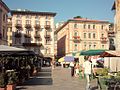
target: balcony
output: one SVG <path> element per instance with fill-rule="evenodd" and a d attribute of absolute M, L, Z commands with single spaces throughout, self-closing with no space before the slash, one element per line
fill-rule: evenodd
<path fill-rule="evenodd" d="M 27 24 L 26 23 L 25 28 L 30 29 L 31 28 L 31 24 Z"/>
<path fill-rule="evenodd" d="M 34 28 L 36 29 L 40 29 L 41 28 L 39 24 L 35 24 Z"/>
<path fill-rule="evenodd" d="M 80 40 L 80 36 L 73 36 L 73 40 L 75 43 L 79 43 L 81 39 Z"/>
<path fill-rule="evenodd" d="M 107 43 L 108 42 L 107 37 L 101 37 L 100 39 L 101 43 Z"/>
<path fill-rule="evenodd" d="M 115 32 L 113 31 L 108 31 L 108 37 L 115 37 Z"/>
<path fill-rule="evenodd" d="M 48 40 L 51 40 L 51 35 L 47 34 L 46 36 L 45 34 L 45 38 Z"/>
<path fill-rule="evenodd" d="M 17 38 L 19 38 L 23 35 L 21 33 L 15 32 L 15 35 L 13 35 Z"/>
<path fill-rule="evenodd" d="M 14 26 L 18 29 L 22 28 L 22 24 L 17 24 Z"/>
<path fill-rule="evenodd" d="M 40 34 L 35 34 L 34 37 L 36 38 L 40 38 Z"/>
<path fill-rule="evenodd" d="M 49 25 L 45 25 L 45 29 L 47 30 L 51 28 L 51 26 Z"/>
<path fill-rule="evenodd" d="M 40 43 L 23 43 L 23 46 L 28 47 L 26 46 L 30 47 L 28 46 L 37 47 L 41 47 L 43 45 Z"/>
<path fill-rule="evenodd" d="M 31 38 L 31 34 L 25 34 L 24 37 L 27 38 Z"/>

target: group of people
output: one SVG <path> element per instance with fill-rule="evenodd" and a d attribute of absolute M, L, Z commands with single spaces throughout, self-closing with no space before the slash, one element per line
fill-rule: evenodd
<path fill-rule="evenodd" d="M 91 75 L 92 75 L 96 76 L 95 75 L 94 65 L 92 64 L 91 57 L 89 56 L 85 56 L 84 59 L 85 60 L 83 64 L 81 65 L 79 65 L 79 62 L 72 62 L 70 63 L 71 71 L 71 76 L 73 77 L 75 77 L 73 76 L 78 77 L 80 73 L 81 74 L 83 79 L 85 77 L 87 82 L 86 86 L 86 90 L 89 90 L 90 86 L 90 79 Z"/>

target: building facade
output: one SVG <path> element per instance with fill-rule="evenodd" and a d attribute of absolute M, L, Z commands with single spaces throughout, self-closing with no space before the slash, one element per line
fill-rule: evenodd
<path fill-rule="evenodd" d="M 56 14 L 57 13 L 47 12 L 38 12 L 34 11 L 24 10 L 18 9 L 20 10 L 11 10 L 11 16 L 12 16 L 11 20 L 12 24 L 11 23 L 12 27 L 12 34 L 11 33 L 11 29 L 9 29 L 9 41 L 11 44 L 11 37 L 12 39 L 12 46 L 23 47 L 29 50 L 33 50 L 36 54 L 43 55 L 45 57 L 54 57 L 54 17 Z M 12 37 L 10 36 L 12 35 Z"/>
<path fill-rule="evenodd" d="M 116 50 L 120 50 L 120 0 L 115 0 L 115 1 L 113 5 L 112 10 L 116 10 L 113 12 L 115 12 L 114 21 L 114 30 L 116 33 Z"/>
<path fill-rule="evenodd" d="M 0 44 L 1 44 L 7 45 L 8 41 L 7 43 L 7 20 L 9 9 L 5 3 L 1 0 L 0 1 Z"/>
<path fill-rule="evenodd" d="M 57 35 L 57 56 L 60 57 L 65 56 L 67 54 L 84 50 L 95 49 L 109 49 L 109 40 L 108 36 L 109 24 L 111 24 L 107 21 L 92 20 L 84 18 L 74 18 L 69 20 L 56 30 L 55 34 Z"/>

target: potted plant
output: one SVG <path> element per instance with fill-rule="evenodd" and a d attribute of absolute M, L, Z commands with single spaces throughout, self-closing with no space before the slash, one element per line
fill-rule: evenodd
<path fill-rule="evenodd" d="M 16 72 L 13 70 L 7 70 L 7 75 L 8 79 L 7 86 L 7 90 L 15 90 L 16 86 L 17 78 Z"/>
<path fill-rule="evenodd" d="M 0 73 L 0 90 L 6 90 L 6 79 L 5 81 L 6 77 L 5 73 Z"/>
<path fill-rule="evenodd" d="M 100 87 L 100 89 L 104 90 L 105 89 L 106 90 L 107 84 L 107 80 L 111 78 L 108 74 L 109 69 L 107 68 L 103 68 L 96 71 L 96 72 L 98 76 L 98 84 Z"/>

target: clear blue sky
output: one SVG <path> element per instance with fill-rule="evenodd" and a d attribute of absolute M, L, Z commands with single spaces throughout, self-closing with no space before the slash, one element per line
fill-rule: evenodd
<path fill-rule="evenodd" d="M 112 22 L 114 21 L 114 12 L 112 11 L 111 10 L 114 0 L 3 0 L 7 5 L 10 9 L 27 9 L 35 11 L 38 11 L 42 12 L 40 11 L 54 12 L 58 14 L 55 17 L 55 22 L 65 21 L 75 16 L 80 16 L 91 19 L 100 20 L 106 20 Z"/>

